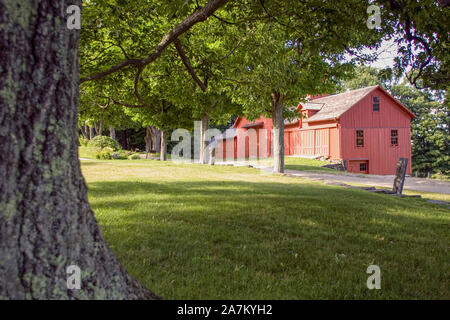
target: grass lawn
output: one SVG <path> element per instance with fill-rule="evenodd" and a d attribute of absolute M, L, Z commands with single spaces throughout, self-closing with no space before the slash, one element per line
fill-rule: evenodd
<path fill-rule="evenodd" d="M 286 169 L 302 171 L 312 171 L 330 173 L 342 174 L 343 172 L 329 168 L 325 168 L 321 167 L 322 165 L 329 164 L 328 162 L 311 159 L 296 157 L 285 157 L 285 167 Z"/>
<path fill-rule="evenodd" d="M 80 147 L 78 148 L 79 152 L 79 157 L 82 158 L 92 159 L 96 159 L 96 155 L 98 152 L 98 148 L 92 147 Z"/>
<path fill-rule="evenodd" d="M 450 299 L 450 211 L 444 206 L 427 203 L 422 199 L 400 198 L 276 175 L 262 175 L 259 170 L 242 167 L 208 166 L 144 160 L 126 161 L 95 161 L 82 161 L 82 168 L 89 187 L 89 199 L 109 245 L 129 272 L 148 288 L 167 299 L 392 299 Z M 368 290 L 366 268 L 374 263 L 381 268 L 382 290 Z"/>

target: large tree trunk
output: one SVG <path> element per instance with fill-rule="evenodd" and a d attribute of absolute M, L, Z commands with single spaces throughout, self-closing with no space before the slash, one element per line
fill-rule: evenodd
<path fill-rule="evenodd" d="M 162 161 L 166 161 L 167 159 L 167 149 L 168 135 L 168 131 L 166 130 L 162 130 L 161 133 L 161 141 L 160 160 Z"/>
<path fill-rule="evenodd" d="M 110 126 L 109 129 L 110 134 L 110 138 L 114 139 L 115 141 L 116 137 L 116 132 L 114 127 Z"/>
<path fill-rule="evenodd" d="M 208 163 L 206 158 L 207 158 L 206 154 L 207 150 L 206 149 L 208 145 L 209 141 L 205 141 L 205 134 L 209 127 L 210 119 L 208 114 L 205 114 L 201 119 L 200 143 L 199 163 L 204 164 Z"/>
<path fill-rule="evenodd" d="M 278 93 L 271 93 L 272 107 L 273 135 L 273 156 L 274 160 L 273 173 L 284 173 L 284 127 L 283 108 L 283 104 L 284 96 Z"/>
<path fill-rule="evenodd" d="M 156 297 L 126 272 L 105 243 L 87 198 L 87 188 L 81 173 L 78 157 L 77 111 L 78 105 L 78 60 L 77 53 L 79 31 L 66 28 L 66 8 L 72 4 L 81 6 L 81 0 L 21 0 L 21 6 L 0 0 L 0 106 L 0 299 L 143 299 Z M 81 290 L 68 289 L 66 267 L 76 264 L 81 270 Z"/>

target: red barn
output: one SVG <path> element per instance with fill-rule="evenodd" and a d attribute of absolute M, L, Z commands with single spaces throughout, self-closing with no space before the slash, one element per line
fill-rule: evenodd
<path fill-rule="evenodd" d="M 306 103 L 300 103 L 297 107 L 304 117 L 290 121 L 285 121 L 285 155 L 292 155 L 316 157 L 322 156 L 334 160 L 340 160 L 346 165 L 348 172 L 388 175 L 395 174 L 396 166 L 399 157 L 409 158 L 407 173 L 411 174 L 411 134 L 410 125 L 411 119 L 416 118 L 414 114 L 379 86 L 372 86 L 339 94 L 314 98 Z M 223 159 L 228 158 L 241 159 L 251 157 L 266 157 L 271 155 L 273 149 L 271 143 L 271 131 L 273 127 L 271 119 L 261 117 L 252 123 L 243 118 L 238 118 L 230 130 L 216 138 L 218 145 L 216 159 Z"/>

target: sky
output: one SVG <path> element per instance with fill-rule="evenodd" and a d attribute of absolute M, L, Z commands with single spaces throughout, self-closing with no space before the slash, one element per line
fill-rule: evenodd
<path fill-rule="evenodd" d="M 381 69 L 394 66 L 394 58 L 396 57 L 397 53 L 397 46 L 392 39 L 388 41 L 383 41 L 383 42 L 381 46 L 377 51 L 380 55 L 376 61 L 369 64 L 368 65 L 372 67 L 375 67 Z M 369 53 L 373 53 L 372 49 L 365 52 Z"/>

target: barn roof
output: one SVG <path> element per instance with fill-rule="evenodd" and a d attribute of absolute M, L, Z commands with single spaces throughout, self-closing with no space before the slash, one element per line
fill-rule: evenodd
<path fill-rule="evenodd" d="M 353 90 L 338 94 L 315 99 L 313 101 L 300 104 L 307 110 L 319 110 L 319 111 L 306 120 L 309 121 L 317 121 L 328 120 L 338 118 L 368 94 L 379 87 L 382 91 L 396 102 L 407 112 L 413 117 L 416 117 L 412 112 L 394 98 L 381 87 L 377 85 L 354 90 Z M 317 106 L 322 105 L 320 108 Z"/>
<path fill-rule="evenodd" d="M 311 121 L 316 121 L 327 120 L 337 118 L 349 109 L 378 86 L 373 86 L 364 88 L 350 91 L 334 95 L 332 95 L 313 100 L 314 105 L 323 104 L 319 111 L 311 117 L 306 120 Z M 311 105 L 312 103 L 310 102 L 305 104 Z"/>
<path fill-rule="evenodd" d="M 262 122 L 257 122 L 249 123 L 245 125 L 242 126 L 242 128 L 249 128 L 261 126 L 265 123 L 261 121 Z"/>
<path fill-rule="evenodd" d="M 308 102 L 304 102 L 306 103 L 302 103 L 303 109 L 306 110 L 320 110 L 324 105 L 324 103 Z"/>

